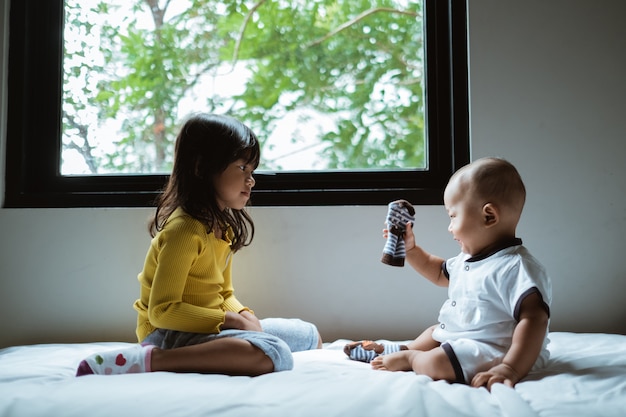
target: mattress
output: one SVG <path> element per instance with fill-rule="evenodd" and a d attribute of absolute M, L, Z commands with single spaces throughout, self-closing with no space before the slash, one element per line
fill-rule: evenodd
<path fill-rule="evenodd" d="M 408 372 L 375 371 L 367 364 L 349 360 L 341 350 L 349 340 L 339 340 L 325 344 L 323 349 L 294 353 L 294 370 L 253 377 L 234 377 L 221 375 L 181 374 L 163 372 L 108 376 L 91 375 L 78 378 L 73 375 L 81 359 L 92 353 L 130 344 L 113 342 L 70 344 L 46 344 L 10 347 L 0 350 L 0 417 L 57 416 L 61 417 L 138 416 L 164 417 L 241 416 L 317 416 L 358 417 L 377 416 L 430 416 L 435 417 L 450 416 L 571 417 L 626 416 L 626 335 L 554 332 L 550 334 L 550 361 L 545 369 L 530 374 L 512 389 L 501 384 L 495 385 L 491 392 L 461 384 L 451 384 Z"/>

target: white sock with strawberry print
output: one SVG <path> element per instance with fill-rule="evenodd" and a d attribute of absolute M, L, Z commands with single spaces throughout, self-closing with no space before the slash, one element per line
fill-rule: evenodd
<path fill-rule="evenodd" d="M 127 349 L 115 350 L 94 354 L 83 360 L 79 365 L 77 371 L 76 376 L 91 375 L 89 374 L 103 375 L 137 373 L 151 372 L 151 354 L 155 346 L 151 345 L 137 345 Z"/>

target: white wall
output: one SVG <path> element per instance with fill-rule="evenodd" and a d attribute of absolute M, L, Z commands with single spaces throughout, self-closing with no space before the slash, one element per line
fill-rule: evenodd
<path fill-rule="evenodd" d="M 626 3 L 621 0 L 469 0 L 469 16 L 472 156 L 502 155 L 517 165 L 528 187 L 528 201 L 519 231 L 527 246 L 545 263 L 552 275 L 554 287 L 552 330 L 626 333 L 626 277 L 621 246 L 626 234 L 625 102 L 626 94 L 626 25 L 622 24 Z M 261 316 L 295 316 L 316 322 L 325 338 L 411 338 L 434 320 L 445 293 L 407 269 L 391 268 L 378 262 L 384 242 L 380 234 L 387 207 L 351 207 L 252 208 L 258 228 L 254 244 L 237 255 L 235 269 L 238 296 Z M 145 226 L 150 209 L 0 209 L 0 345 L 61 341 L 134 340 L 135 315 L 131 305 L 138 293 L 136 279 L 149 241 Z M 453 256 L 459 249 L 446 231 L 447 220 L 443 207 L 418 207 L 416 226 L 419 241 L 427 248 L 443 256 Z M 0 168 L 4 171 L 6 104 L 0 94 Z M 0 19 L 6 19 L 6 0 L 0 0 Z M 0 54 L 0 69 L 6 66 L 6 57 Z M 6 72 L 0 71 L 4 93 Z M 0 46 L 7 42 L 0 34 Z"/>

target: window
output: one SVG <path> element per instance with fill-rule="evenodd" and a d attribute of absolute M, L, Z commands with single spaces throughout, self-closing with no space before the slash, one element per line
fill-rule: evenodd
<path fill-rule="evenodd" d="M 60 0 L 24 0 L 20 2 L 13 0 L 10 11 L 6 183 L 5 207 L 139 207 L 150 206 L 167 179 L 165 171 L 145 174 L 125 173 L 110 173 L 95 175 L 80 175 L 63 173 L 61 167 L 64 156 L 62 148 L 64 116 L 62 100 L 64 88 L 64 2 Z M 451 173 L 469 161 L 466 22 L 465 0 L 424 0 L 425 74 L 424 81 L 425 99 L 425 158 L 423 167 L 366 167 L 315 170 L 311 168 L 296 170 L 259 170 L 256 175 L 257 183 L 252 200 L 254 206 L 303 205 L 372 205 L 385 204 L 394 199 L 405 198 L 416 204 L 441 204 L 443 189 Z M 256 126 L 243 119 L 258 133 Z"/>

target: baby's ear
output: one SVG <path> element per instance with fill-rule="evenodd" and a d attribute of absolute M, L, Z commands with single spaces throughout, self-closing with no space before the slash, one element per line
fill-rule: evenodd
<path fill-rule="evenodd" d="M 482 211 L 486 226 L 492 226 L 498 223 L 500 217 L 498 208 L 492 203 L 486 203 L 483 207 Z"/>

